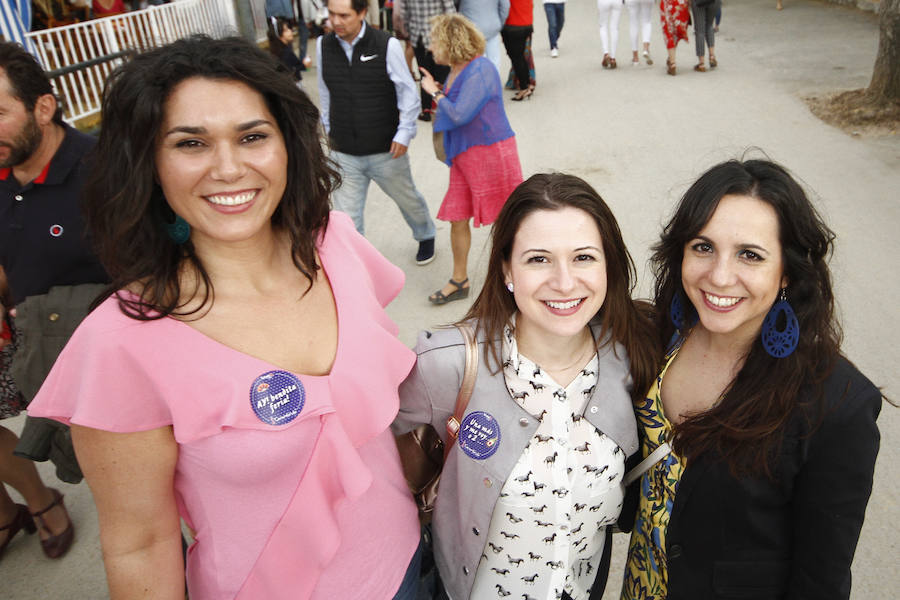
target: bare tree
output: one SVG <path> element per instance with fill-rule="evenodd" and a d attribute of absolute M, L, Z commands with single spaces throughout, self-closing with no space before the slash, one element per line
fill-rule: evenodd
<path fill-rule="evenodd" d="M 880 39 L 878 52 L 873 69 L 873 75 L 866 93 L 868 97 L 878 103 L 893 102 L 900 103 L 900 0 L 881 0 L 879 13 L 880 17 Z"/>

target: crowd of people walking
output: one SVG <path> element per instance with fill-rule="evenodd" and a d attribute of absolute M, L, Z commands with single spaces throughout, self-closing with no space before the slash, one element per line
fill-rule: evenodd
<path fill-rule="evenodd" d="M 843 355 L 829 263 L 836 236 L 789 169 L 768 159 L 730 159 L 707 168 L 683 194 L 652 248 L 653 298 L 634 299 L 637 270 L 611 207 L 588 181 L 564 172 L 523 175 L 515 133 L 506 114 L 497 45 L 502 38 L 513 67 L 514 102 L 534 96 L 532 0 L 502 0 L 470 18 L 450 0 L 395 1 L 397 38 L 368 21 L 369 0 L 328 0 L 327 32 L 315 41 L 317 107 L 298 84 L 309 63 L 293 54 L 293 22 L 271 14 L 269 53 L 242 39 L 194 36 L 136 55 L 112 73 L 103 92 L 102 128 L 96 141 L 64 124 L 49 81 L 34 58 L 16 44 L 0 41 L 0 202 L 0 257 L 0 419 L 22 412 L 62 425 L 96 503 L 110 598 L 273 599 L 317 598 L 595 600 L 612 584 L 625 600 L 717 598 L 723 589 L 736 596 L 849 598 L 850 568 L 872 487 L 883 393 Z M 449 185 L 435 218 L 450 223 L 452 274 L 427 300 L 435 306 L 476 296 L 463 318 L 443 329 L 422 331 L 413 350 L 401 343 L 385 309 L 404 285 L 404 273 L 366 239 L 363 215 L 370 180 L 392 198 L 412 233 L 420 267 L 435 259 L 437 230 L 410 168 L 409 143 L 425 119 L 431 123 L 435 156 L 449 168 Z M 59 559 L 73 543 L 74 528 L 58 491 L 42 483 L 14 433 L 0 426 L 0 557 L 20 531 L 39 534 L 46 556 Z M 443 441 L 443 468 L 431 522 L 424 524 L 403 470 L 411 466 L 394 439 L 429 425 Z M 713 28 L 721 0 L 691 4 L 699 72 L 717 66 Z M 675 46 L 687 36 L 688 2 L 661 0 L 668 73 L 675 75 Z M 632 63 L 651 65 L 648 2 L 630 0 Z M 598 0 L 603 68 L 615 69 L 620 2 Z M 468 273 L 471 227 L 492 225 L 486 277 L 476 288 Z M 559 58 L 566 2 L 544 1 L 551 58 Z M 613 527 L 631 534 L 624 574 L 610 572 Z M 414 79 L 404 53 L 408 41 L 420 70 Z M 27 504 L 15 505 L 5 486 L 16 489 Z"/>

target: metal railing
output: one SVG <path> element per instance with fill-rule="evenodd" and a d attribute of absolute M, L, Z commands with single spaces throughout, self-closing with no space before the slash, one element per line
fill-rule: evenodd
<path fill-rule="evenodd" d="M 171 3 L 123 14 L 50 29 L 31 32 L 26 35 L 34 44 L 38 58 L 54 82 L 59 96 L 63 99 L 65 120 L 71 123 L 99 113 L 103 87 L 110 72 L 125 60 L 129 51 L 143 51 L 166 44 L 193 33 L 205 33 L 216 38 L 236 33 L 237 29 L 232 0 L 177 0 Z"/>

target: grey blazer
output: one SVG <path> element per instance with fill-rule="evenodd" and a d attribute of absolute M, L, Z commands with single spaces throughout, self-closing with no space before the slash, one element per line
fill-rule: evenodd
<path fill-rule="evenodd" d="M 485 411 L 496 419 L 500 432 L 499 448 L 486 459 L 472 459 L 455 444 L 444 467 L 433 519 L 435 558 L 446 592 L 451 600 L 464 600 L 469 598 L 494 509 L 503 485 L 538 427 L 539 421 L 519 406 L 509 395 L 501 369 L 494 375 L 486 365 L 483 334 L 479 333 L 479 367 L 473 393 L 465 412 Z M 465 356 L 464 341 L 457 328 L 420 332 L 416 347 L 417 363 L 400 388 L 400 411 L 392 428 L 395 434 L 402 434 L 423 423 L 430 423 L 446 442 L 446 422 L 453 413 L 464 370 Z M 585 419 L 616 442 L 628 457 L 638 451 L 637 429 L 630 396 L 632 382 L 626 352 L 621 345 L 604 343 L 599 351 L 598 383 L 582 414 Z M 599 335 L 600 325 L 592 322 L 591 327 L 596 339 Z"/>

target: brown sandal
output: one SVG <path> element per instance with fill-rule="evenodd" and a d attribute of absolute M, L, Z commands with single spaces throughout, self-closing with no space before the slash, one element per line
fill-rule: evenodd
<path fill-rule="evenodd" d="M 74 526 L 65 508 L 63 500 L 63 496 L 56 488 L 49 488 L 54 498 L 52 502 L 45 508 L 31 515 L 36 522 L 41 531 L 46 533 L 49 536 L 41 541 L 42 548 L 45 555 L 50 558 L 58 558 L 64 555 L 70 548 L 74 538 Z M 54 536 L 45 521 L 43 515 L 57 506 L 61 507 L 65 513 L 68 521 L 68 526 L 60 533 Z"/>
<path fill-rule="evenodd" d="M 694 66 L 694 70 L 698 72 L 706 72 L 707 70 L 706 66 L 702 63 L 698 63 L 698 64 Z"/>
<path fill-rule="evenodd" d="M 7 537 L 0 546 L 0 556 L 1 558 L 7 546 L 22 528 L 29 534 L 34 534 L 36 531 L 36 527 L 32 519 L 26 506 L 20 504 L 16 504 L 16 513 L 12 520 L 6 525 L 0 528 L 0 532 L 7 531 Z"/>
<path fill-rule="evenodd" d="M 668 59 L 667 59 L 666 63 L 667 69 L 667 74 L 673 76 L 677 75 L 676 74 L 676 66 L 674 62 Z"/>

